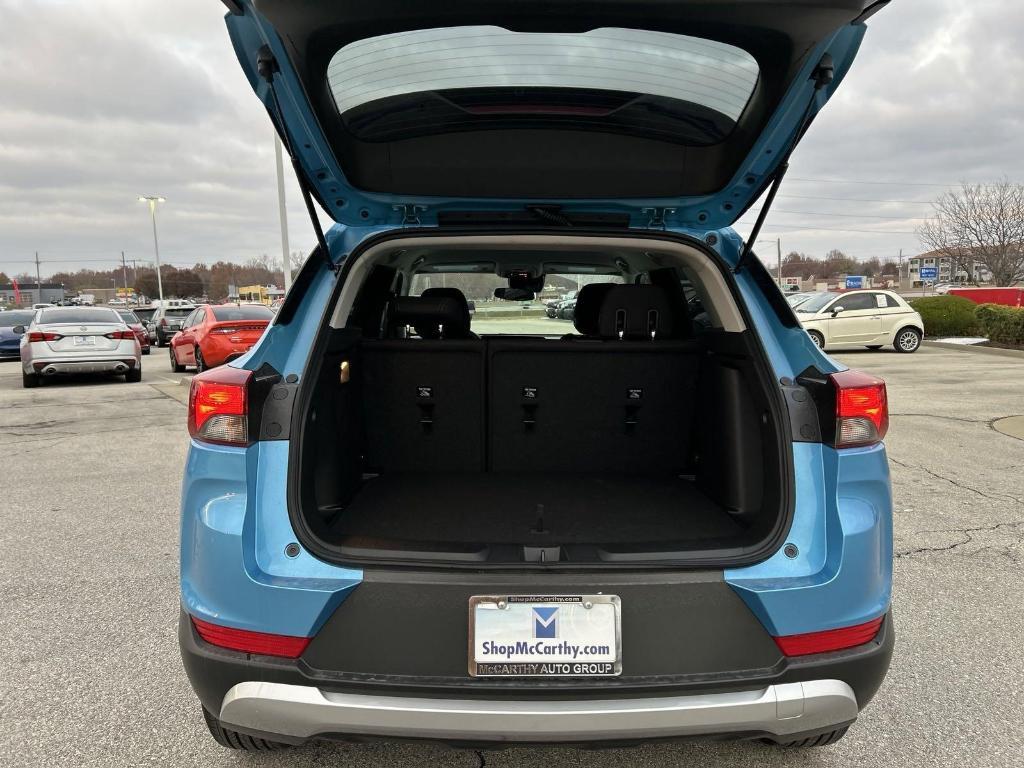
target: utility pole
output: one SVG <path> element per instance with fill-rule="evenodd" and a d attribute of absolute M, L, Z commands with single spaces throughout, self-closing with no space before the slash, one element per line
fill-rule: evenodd
<path fill-rule="evenodd" d="M 37 297 L 36 301 L 42 304 L 42 293 L 40 273 L 40 263 L 38 251 L 35 251 L 35 261 L 37 280 Z"/>
<path fill-rule="evenodd" d="M 124 286 L 125 288 L 125 300 L 127 306 L 127 302 L 129 294 L 128 286 L 127 273 L 126 263 L 124 251 L 122 249 L 121 254 L 122 266 Z"/>
<path fill-rule="evenodd" d="M 897 287 L 902 290 L 903 276 L 903 269 L 902 265 L 903 253 L 903 248 L 899 249 L 898 262 L 898 283 Z"/>
<path fill-rule="evenodd" d="M 287 221 L 285 192 L 283 172 L 282 146 L 280 138 L 275 131 L 275 153 L 277 180 L 278 199 L 283 261 L 284 291 L 288 294 L 292 281 Z"/>
<path fill-rule="evenodd" d="M 776 241 L 777 247 L 777 255 L 778 277 L 778 284 L 781 291 L 783 282 L 782 267 L 781 244 L 781 237 L 778 237 Z"/>

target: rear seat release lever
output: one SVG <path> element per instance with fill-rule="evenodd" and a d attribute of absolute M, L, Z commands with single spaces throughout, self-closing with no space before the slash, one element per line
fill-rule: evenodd
<path fill-rule="evenodd" d="M 434 415 L 435 403 L 433 397 L 433 388 L 429 386 L 417 386 L 416 390 L 417 404 L 420 410 L 420 417 L 419 422 L 425 433 L 431 433 L 434 421 Z"/>
<path fill-rule="evenodd" d="M 527 386 L 522 388 L 522 399 L 521 404 L 523 411 L 523 417 L 522 421 L 526 431 L 531 431 L 534 427 L 536 423 L 536 413 L 538 406 L 538 388 Z"/>

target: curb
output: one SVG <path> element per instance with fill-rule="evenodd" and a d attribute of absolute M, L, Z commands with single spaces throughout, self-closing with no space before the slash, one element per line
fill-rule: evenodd
<path fill-rule="evenodd" d="M 935 348 L 965 352 L 972 352 L 1010 357 L 1020 359 L 1024 359 L 1024 350 L 1016 350 L 976 345 L 955 344 L 951 343 L 925 340 L 922 345 Z"/>
<path fill-rule="evenodd" d="M 1012 416 L 999 419 L 991 423 L 992 428 L 996 431 L 1000 433 L 1017 439 L 1024 440 L 1024 416 Z"/>

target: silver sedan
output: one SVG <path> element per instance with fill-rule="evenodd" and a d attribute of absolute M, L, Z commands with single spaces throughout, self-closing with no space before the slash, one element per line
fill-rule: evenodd
<path fill-rule="evenodd" d="M 38 386 L 42 378 L 60 374 L 89 373 L 123 374 L 127 382 L 141 381 L 141 349 L 138 339 L 115 310 L 102 307 L 54 307 L 37 310 L 33 320 L 24 330 L 20 345 L 20 354 L 23 371 L 23 386 L 29 388 Z"/>

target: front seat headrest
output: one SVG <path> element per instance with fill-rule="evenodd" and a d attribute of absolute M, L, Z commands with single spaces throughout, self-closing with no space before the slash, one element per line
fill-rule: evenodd
<path fill-rule="evenodd" d="M 428 296 L 425 291 L 421 296 L 402 296 L 392 298 L 387 307 L 387 331 L 400 326 L 413 326 L 422 339 L 458 338 L 464 339 L 473 337 L 469 329 L 469 314 L 465 299 L 460 303 L 457 299 L 447 295 L 436 295 Z"/>
<path fill-rule="evenodd" d="M 598 319 L 599 335 L 605 339 L 644 339 L 648 340 L 672 338 L 675 323 L 674 312 L 668 296 L 660 286 L 649 284 L 614 285 L 604 297 Z"/>
<path fill-rule="evenodd" d="M 574 325 L 579 334 L 586 336 L 599 336 L 599 327 L 598 320 L 603 301 L 609 290 L 616 286 L 612 283 L 593 283 L 582 287 L 577 296 L 574 312 Z"/>

